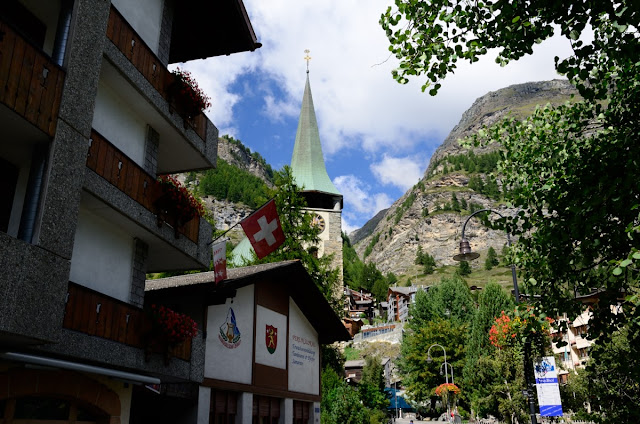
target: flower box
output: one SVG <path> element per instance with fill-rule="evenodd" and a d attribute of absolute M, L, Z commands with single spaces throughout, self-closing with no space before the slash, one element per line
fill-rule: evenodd
<path fill-rule="evenodd" d="M 205 208 L 198 198 L 192 195 L 187 188 L 183 185 L 174 177 L 169 175 L 158 176 L 159 193 L 154 203 L 158 220 L 159 227 L 165 222 L 172 226 L 175 231 L 176 239 L 178 236 L 178 230 L 197 216 L 201 217 L 205 215 Z"/>
<path fill-rule="evenodd" d="M 192 338 L 197 334 L 197 323 L 188 315 L 176 312 L 164 306 L 158 306 L 153 304 L 148 312 L 151 320 L 151 328 L 145 336 L 145 360 L 149 361 L 151 353 L 155 352 L 164 354 L 165 364 L 170 360 L 170 350 Z"/>
<path fill-rule="evenodd" d="M 172 74 L 172 80 L 167 89 L 169 101 L 180 116 L 182 116 L 185 122 L 193 120 L 196 116 L 202 113 L 211 106 L 210 99 L 201 89 L 191 74 L 187 71 L 177 68 Z"/>

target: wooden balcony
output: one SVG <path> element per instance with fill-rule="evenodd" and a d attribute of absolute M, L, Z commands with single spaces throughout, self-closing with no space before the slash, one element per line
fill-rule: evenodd
<path fill-rule="evenodd" d="M 55 133 L 65 74 L 61 68 L 52 62 L 49 56 L 31 44 L 4 22 L 0 21 L 0 102 L 52 137 Z"/>
<path fill-rule="evenodd" d="M 148 46 L 144 42 L 118 11 L 112 5 L 107 30 L 107 36 L 145 78 L 169 103 L 174 112 L 180 114 L 169 93 L 169 88 L 173 82 L 174 78 L 172 74 L 162 63 Z M 191 120 L 183 116 L 185 126 L 191 127 L 198 135 L 201 139 L 206 141 L 206 135 L 207 119 L 202 112 Z"/>
<path fill-rule="evenodd" d="M 198 216 L 183 225 L 177 225 L 175 221 L 163 214 L 157 206 L 157 202 L 162 194 L 157 180 L 94 130 L 91 136 L 89 149 L 86 162 L 87 166 L 138 203 L 156 215 L 159 220 L 159 225 L 164 222 L 172 226 L 177 234 L 182 234 L 194 243 L 198 243 L 200 220 Z"/>
<path fill-rule="evenodd" d="M 149 336 L 152 327 L 151 318 L 144 310 L 74 283 L 69 282 L 63 324 L 64 328 L 80 332 L 92 336 L 103 338 L 142 349 L 147 349 L 149 345 Z M 178 345 L 169 348 L 168 352 L 163 352 L 154 347 L 152 351 L 181 359 L 187 361 L 191 361 L 191 338 Z"/>

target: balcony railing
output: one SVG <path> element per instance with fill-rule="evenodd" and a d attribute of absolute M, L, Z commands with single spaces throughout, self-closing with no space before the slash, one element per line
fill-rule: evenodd
<path fill-rule="evenodd" d="M 97 132 L 93 129 L 91 137 L 89 150 L 87 156 L 87 166 L 138 203 L 159 217 L 164 217 L 155 205 L 162 192 L 156 179 L 134 162 Z M 198 242 L 200 218 L 197 216 L 183 225 L 178 226 L 174 223 L 168 222 L 176 231 L 196 243 Z"/>
<path fill-rule="evenodd" d="M 32 45 L 8 25 L 0 20 L 0 101 L 47 134 L 52 138 L 55 132 L 61 96 L 65 75 L 63 70 L 52 61 L 48 55 Z"/>
<path fill-rule="evenodd" d="M 151 319 L 144 310 L 74 283 L 69 282 L 63 324 L 64 328 L 80 332 L 85 334 L 110 340 L 142 349 L 146 349 L 148 345 L 148 339 L 152 326 Z M 189 362 L 191 358 L 191 338 L 174 347 L 169 348 L 169 355 Z"/>
<path fill-rule="evenodd" d="M 129 60 L 134 66 L 165 99 L 171 104 L 172 100 L 169 94 L 169 88 L 173 81 L 174 77 L 128 23 L 120 13 L 112 5 L 107 30 L 107 36 L 114 44 Z M 198 134 L 201 139 L 206 140 L 206 117 L 202 113 L 191 119 L 184 118 L 185 126 L 188 125 Z M 172 108 L 175 112 L 177 110 L 172 104 Z"/>

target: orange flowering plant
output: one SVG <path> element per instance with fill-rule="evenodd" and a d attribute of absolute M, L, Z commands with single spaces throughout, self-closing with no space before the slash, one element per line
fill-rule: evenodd
<path fill-rule="evenodd" d="M 444 404 L 449 405 L 454 405 L 456 396 L 462 392 L 459 387 L 452 383 L 444 383 L 435 388 L 435 392 L 437 396 L 441 397 Z"/>
<path fill-rule="evenodd" d="M 444 383 L 440 385 L 435 389 L 435 391 L 436 395 L 441 396 L 445 395 L 449 393 L 456 395 L 460 395 L 461 391 L 459 387 L 452 383 Z"/>
<path fill-rule="evenodd" d="M 169 86 L 171 96 L 189 120 L 202 112 L 203 112 L 211 106 L 210 99 L 199 86 L 189 71 L 178 68 L 171 72 L 174 78 L 173 83 Z"/>
<path fill-rule="evenodd" d="M 491 344 L 499 349 L 503 349 L 518 343 L 523 342 L 527 339 L 532 342 L 534 346 L 545 346 L 549 344 L 550 332 L 552 319 L 541 315 L 536 315 L 529 306 L 517 310 L 510 314 L 506 314 L 503 310 L 500 317 L 495 318 L 494 323 L 489 331 L 489 339 Z"/>
<path fill-rule="evenodd" d="M 175 212 L 177 221 L 182 224 L 186 223 L 196 216 L 204 216 L 206 211 L 200 200 L 196 197 L 172 175 L 163 175 L 157 178 L 163 193 L 167 196 L 170 207 Z M 170 209 L 165 205 L 164 209 Z"/>

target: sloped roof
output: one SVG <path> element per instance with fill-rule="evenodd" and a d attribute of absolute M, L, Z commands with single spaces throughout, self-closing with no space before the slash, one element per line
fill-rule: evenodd
<path fill-rule="evenodd" d="M 291 163 L 292 173 L 297 185 L 303 187 L 303 191 L 313 191 L 326 193 L 341 196 L 341 194 L 333 184 L 327 173 L 323 155 L 319 133 L 310 86 L 308 72 L 306 81 Z"/>
<path fill-rule="evenodd" d="M 170 277 L 146 281 L 145 291 L 164 296 L 176 296 L 189 293 L 198 295 L 205 305 L 215 304 L 229 297 L 235 296 L 236 289 L 268 279 L 283 286 L 317 332 L 320 343 L 326 344 L 338 341 L 350 341 L 351 337 L 341 321 L 314 283 L 304 267 L 299 260 L 293 260 L 228 269 L 227 274 L 228 278 L 215 285 L 215 272 L 207 272 Z"/>

